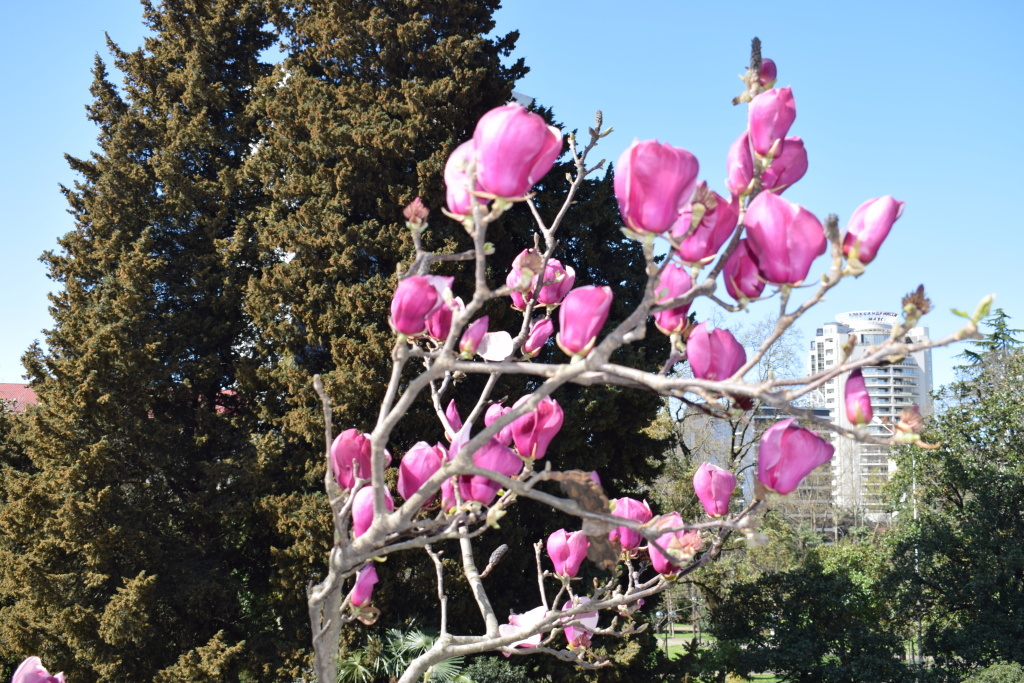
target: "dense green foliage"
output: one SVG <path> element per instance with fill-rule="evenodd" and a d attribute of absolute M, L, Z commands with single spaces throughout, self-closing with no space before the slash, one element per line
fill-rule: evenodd
<path fill-rule="evenodd" d="M 897 454 L 899 469 L 895 483 L 902 520 L 891 588 L 904 611 L 923 624 L 921 651 L 950 675 L 1002 661 L 1024 663 L 1024 515 L 1020 512 L 1024 495 L 1024 352 L 1006 323 L 1005 313 L 996 313 L 992 335 L 974 347 L 973 363 L 963 368 L 963 378 L 943 396 L 947 408 L 932 419 L 924 435 L 926 441 L 942 444 L 937 450 L 904 449 Z"/>
<path fill-rule="evenodd" d="M 320 372 L 336 405 L 335 428 L 371 429 L 386 381 L 393 336 L 386 321 L 397 269 L 413 255 L 401 208 L 418 195 L 434 210 L 425 238 L 429 247 L 452 252 L 470 246 L 459 224 L 442 217 L 444 160 L 485 111 L 509 100 L 513 81 L 527 72 L 521 61 L 506 63 L 517 34 L 490 38 L 497 1 L 388 0 L 336 3 L 167 0 L 143 5 L 151 37 L 134 53 L 109 45 L 124 86 L 116 86 L 97 57 L 89 117 L 98 127 L 98 151 L 88 159 L 68 158 L 81 180 L 65 192 L 77 225 L 45 259 L 58 286 L 45 348 L 32 348 L 25 361 L 41 404 L 23 418 L 3 419 L 0 506 L 0 659 L 9 666 L 32 653 L 73 680 L 285 680 L 305 674 L 310 635 L 303 588 L 323 573 L 332 529 L 323 489 L 322 417 L 310 382 Z M 568 388 L 557 395 L 566 412 L 566 427 L 549 454 L 560 468 L 600 469 L 611 496 L 635 493 L 655 473 L 666 442 L 648 430 L 660 401 L 614 389 Z M 611 326 L 639 300 L 644 272 L 641 248 L 621 236 L 609 173 L 582 186 L 576 211 L 561 231 L 558 258 L 576 268 L 579 284 L 613 284 L 617 291 Z M 433 568 L 422 558 L 395 558 L 382 567 L 377 599 L 385 614 L 378 629 L 437 618 Z M 524 611 L 524 585 L 534 588 L 532 552 L 510 553 L 491 578 L 497 609 Z M 532 243 L 532 218 L 520 204 L 493 227 L 495 286 L 515 254 Z M 559 526 L 578 524 L 523 505 L 508 514 L 500 541 L 524 549 Z M 389 445 L 398 458 L 414 441 L 442 439 L 425 397 Z M 463 584 L 451 580 L 449 618 L 470 633 L 480 621 Z M 539 189 L 538 208 L 550 218 L 567 186 L 567 165 L 554 169 Z M 653 369 L 668 342 L 654 334 L 616 359 Z M 649 642 L 630 640 L 615 655 L 620 661 L 648 669 Z M 490 310 L 493 329 L 519 327 L 511 310 L 501 301 Z M 284 61 L 275 69 L 259 59 L 279 39 Z M 497 392 L 513 401 L 531 385 L 508 381 Z M 468 404 L 480 382 L 467 378 L 455 388 Z M 535 664 L 562 673 L 563 663 Z M 545 357 L 565 360 L 551 345 Z"/>
<path fill-rule="evenodd" d="M 255 657 L 274 660 L 273 619 L 246 599 L 265 582 L 266 564 L 252 512 L 249 443 L 237 436 L 255 427 L 250 408 L 231 392 L 248 325 L 241 308 L 244 286 L 253 271 L 253 245 L 241 222 L 260 196 L 239 174 L 257 128 L 247 112 L 257 81 L 269 72 L 258 55 L 272 43 L 261 2 L 167 0 L 158 8 L 144 1 L 145 21 L 152 32 L 143 48 L 129 53 L 110 43 L 114 64 L 125 77 L 123 88 L 110 82 L 104 63 L 97 57 L 88 116 L 99 127 L 98 151 L 88 158 L 67 158 L 81 180 L 64 191 L 77 224 L 44 259 L 60 289 L 52 298 L 53 328 L 46 333 L 46 350 L 34 347 L 25 359 L 40 404 L 17 423 L 16 436 L 28 459 L 5 462 L 3 507 L 0 511 L 0 650 L 9 662 L 35 653 L 76 682 L 103 680 L 226 680 Z"/>

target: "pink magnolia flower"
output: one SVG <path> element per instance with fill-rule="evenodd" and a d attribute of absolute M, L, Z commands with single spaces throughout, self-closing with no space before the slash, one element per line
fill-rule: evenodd
<path fill-rule="evenodd" d="M 734 231 L 738 220 L 739 202 L 727 201 L 716 193 L 707 189 L 706 183 L 701 183 L 697 189 L 694 201 L 683 210 L 671 231 L 672 236 L 681 242 L 676 252 L 684 262 L 697 263 L 708 257 L 715 255 L 728 240 Z M 698 225 L 690 232 L 695 220 Z"/>
<path fill-rule="evenodd" d="M 509 448 L 503 445 L 496 439 L 491 439 L 473 455 L 473 463 L 479 467 L 491 470 L 508 477 L 514 477 L 522 470 L 523 462 L 519 456 Z M 501 485 L 485 476 L 475 475 L 465 475 L 459 477 L 458 483 L 460 495 L 464 501 L 476 501 L 484 505 L 489 505 L 494 500 Z"/>
<path fill-rule="evenodd" d="M 530 267 L 540 261 L 540 257 L 534 249 L 523 250 L 513 261 L 512 269 L 506 279 L 506 284 L 512 291 L 513 307 L 519 310 L 525 310 L 527 302 L 531 301 L 540 276 Z M 550 258 L 544 268 L 542 284 L 537 296 L 537 306 L 552 306 L 560 304 L 575 284 L 575 270 L 571 267 L 563 266 L 559 260 Z"/>
<path fill-rule="evenodd" d="M 731 146 L 727 155 L 727 177 L 726 184 L 732 194 L 738 196 L 744 196 L 750 192 L 754 173 L 753 157 L 750 146 L 749 132 L 745 131 Z"/>
<path fill-rule="evenodd" d="M 771 192 L 762 192 L 750 203 L 745 219 L 750 247 L 756 255 L 760 269 L 768 282 L 775 284 L 797 284 L 805 279 L 815 258 L 825 252 L 826 242 L 822 226 L 814 215 L 799 205 L 793 204 Z"/>
<path fill-rule="evenodd" d="M 369 434 L 363 434 L 353 428 L 340 433 L 334 440 L 331 446 L 330 453 L 331 464 L 336 481 L 341 488 L 350 489 L 354 486 L 356 478 L 369 480 L 372 476 L 371 465 L 372 447 Z M 392 460 L 391 453 L 385 450 L 385 469 L 389 466 Z"/>
<path fill-rule="evenodd" d="M 728 513 L 730 499 L 737 482 L 736 477 L 729 471 L 709 463 L 703 463 L 697 470 L 693 478 L 693 484 L 695 492 L 708 514 L 712 517 L 719 517 Z"/>
<path fill-rule="evenodd" d="M 655 140 L 635 141 L 620 157 L 615 172 L 614 187 L 623 220 L 628 227 L 636 232 L 662 233 L 670 228 L 693 194 L 699 169 L 698 161 L 690 152 Z"/>
<path fill-rule="evenodd" d="M 517 197 L 523 195 L 549 171 L 562 151 L 563 143 L 561 131 L 557 128 L 548 125 L 540 115 L 528 111 L 522 106 L 513 104 L 495 108 L 485 114 L 477 124 L 473 137 L 476 149 L 477 171 L 477 181 L 485 191 L 501 197 Z"/>
<path fill-rule="evenodd" d="M 795 103 L 790 87 L 778 89 L 770 89 L 756 96 L 749 105 L 748 115 L 750 139 L 754 151 L 761 156 L 777 157 L 781 153 L 785 137 L 796 118 Z"/>
<path fill-rule="evenodd" d="M 52 675 L 44 668 L 39 657 L 32 656 L 26 659 L 19 665 L 12 678 L 11 683 L 65 683 L 65 677 L 63 673 L 59 673 Z"/>
<path fill-rule="evenodd" d="M 653 518 L 653 514 L 646 500 L 642 502 L 628 497 L 612 500 L 612 514 L 616 516 L 643 524 L 648 522 Z M 643 541 L 643 537 L 639 532 L 620 525 L 609 533 L 610 540 L 619 542 L 624 550 L 635 550 Z"/>
<path fill-rule="evenodd" d="M 695 378 L 711 380 L 727 380 L 747 362 L 745 350 L 730 332 L 724 329 L 715 329 L 709 332 L 705 323 L 701 323 L 693 328 L 686 343 L 687 358 Z"/>
<path fill-rule="evenodd" d="M 447 457 L 447 452 L 443 445 L 439 444 L 432 446 L 422 441 L 417 443 L 405 454 L 400 462 L 397 486 L 397 491 L 402 498 L 407 500 L 422 487 L 425 482 L 440 469 Z M 430 503 L 435 498 L 425 501 L 424 506 Z"/>
<path fill-rule="evenodd" d="M 564 619 L 563 623 L 571 621 L 578 621 L 580 625 L 570 625 L 565 627 L 563 632 L 566 637 L 569 649 L 586 648 L 591 645 L 593 629 L 597 628 L 599 620 L 599 615 L 597 611 L 578 614 Z M 565 611 L 577 606 L 570 600 L 563 605 L 561 609 Z M 579 605 L 590 601 L 588 597 L 579 597 Z"/>
<path fill-rule="evenodd" d="M 465 306 L 463 301 L 460 297 L 456 297 L 450 302 L 441 304 L 426 320 L 427 334 L 433 339 L 442 342 L 446 340 L 450 331 L 454 313 L 464 310 Z"/>
<path fill-rule="evenodd" d="M 488 407 L 484 417 L 485 426 L 489 427 L 496 421 L 512 410 L 500 403 L 495 403 Z M 512 423 L 502 428 L 495 437 L 503 446 L 509 446 L 512 442 L 513 438 L 512 429 Z"/>
<path fill-rule="evenodd" d="M 873 412 L 869 396 L 861 368 L 857 368 L 850 373 L 845 385 L 844 400 L 847 419 L 855 425 L 863 425 L 869 423 L 873 417 Z"/>
<path fill-rule="evenodd" d="M 459 216 L 467 216 L 472 214 L 474 203 L 486 203 L 484 199 L 474 197 L 470 192 L 479 189 L 470 172 L 475 160 L 475 145 L 472 139 L 458 146 L 453 152 L 446 163 L 443 176 L 446 186 L 446 201 L 449 212 Z"/>
<path fill-rule="evenodd" d="M 559 311 L 560 332 L 556 336 L 556 343 L 566 354 L 574 357 L 587 355 L 594 346 L 597 336 L 607 319 L 613 299 L 611 287 L 585 286 L 571 291 L 565 299 Z"/>
<path fill-rule="evenodd" d="M 532 358 L 537 355 L 550 338 L 554 331 L 553 321 L 549 318 L 543 318 L 534 322 L 522 349 L 525 357 Z"/>
<path fill-rule="evenodd" d="M 372 562 L 362 568 L 358 573 L 353 587 L 349 595 L 350 603 L 356 607 L 365 607 L 370 603 L 374 586 L 378 583 L 378 576 Z"/>
<path fill-rule="evenodd" d="M 727 260 L 723 270 L 723 276 L 727 292 L 738 302 L 759 297 L 763 291 L 766 283 L 759 269 L 757 258 L 752 250 L 747 239 L 741 239 L 736 248 Z"/>
<path fill-rule="evenodd" d="M 450 288 L 454 278 L 438 276 L 410 276 L 399 282 L 392 301 L 390 322 L 393 329 L 402 334 L 413 336 L 427 332 L 427 319 L 444 303 L 444 292 Z"/>
<path fill-rule="evenodd" d="M 512 643 L 507 647 L 518 648 L 529 648 L 538 646 L 543 639 L 543 633 L 529 634 L 547 617 L 547 611 L 542 605 L 522 614 L 509 614 L 509 624 L 499 625 L 499 635 L 504 636 L 523 635 L 522 639 Z M 509 653 L 503 653 L 507 658 Z"/>
<path fill-rule="evenodd" d="M 665 555 L 651 544 L 649 553 L 652 565 L 659 574 L 670 575 L 676 573 L 682 565 L 689 563 L 703 547 L 703 540 L 697 530 L 691 531 L 672 531 L 664 533 L 657 538 L 657 543 L 669 554 Z M 679 514 L 675 512 L 662 516 L 656 524 L 656 528 L 668 528 L 682 526 L 683 522 Z"/>
<path fill-rule="evenodd" d="M 795 425 L 795 418 L 790 418 L 776 423 L 765 431 L 760 440 L 758 456 L 758 480 L 767 488 L 780 494 L 785 495 L 795 490 L 801 481 L 816 467 L 829 461 L 834 453 L 833 445 L 807 429 L 801 428 Z"/>
<path fill-rule="evenodd" d="M 512 436 L 517 450 L 522 457 L 534 460 L 543 458 L 550 443 L 562 426 L 564 418 L 563 411 L 556 401 L 548 395 L 541 400 L 536 409 L 517 418 L 512 424 Z M 517 401 L 514 407 L 518 407 L 529 400 L 529 396 L 524 396 Z"/>
<path fill-rule="evenodd" d="M 463 423 L 458 411 L 455 399 L 451 399 L 445 411 L 445 416 L 452 430 L 457 433 L 461 431 L 463 427 Z M 446 430 L 446 437 L 450 442 L 454 440 L 455 434 L 451 433 Z"/>
<path fill-rule="evenodd" d="M 373 487 L 368 485 L 359 489 L 355 494 L 351 511 L 353 538 L 357 538 L 367 531 L 374 521 L 373 502 Z M 395 510 L 394 502 L 389 490 L 385 487 L 384 492 L 386 509 L 390 512 Z"/>
<path fill-rule="evenodd" d="M 692 280 L 684 265 L 673 263 L 669 263 L 662 272 L 655 290 L 658 303 L 666 302 L 689 291 L 692 286 Z M 687 303 L 654 315 L 656 327 L 666 335 L 681 332 L 688 324 L 687 315 L 691 304 Z"/>
<path fill-rule="evenodd" d="M 580 565 L 586 557 L 589 547 L 589 542 L 585 534 L 581 531 L 568 533 L 563 529 L 559 529 L 551 534 L 547 539 L 546 548 L 555 570 L 555 573 L 562 576 L 575 577 L 578 573 Z"/>
<path fill-rule="evenodd" d="M 896 220 L 901 216 L 905 202 L 896 200 L 891 195 L 869 200 L 858 207 L 851 217 L 843 243 L 843 250 L 848 259 L 855 255 L 860 264 L 867 264 L 874 260 L 881 245 L 886 238 Z"/>
<path fill-rule="evenodd" d="M 464 331 L 459 343 L 460 354 L 464 357 L 470 359 L 476 354 L 481 342 L 488 330 L 489 320 L 489 316 L 485 315 L 469 324 Z"/>
<path fill-rule="evenodd" d="M 786 189 L 804 176 L 808 168 L 807 152 L 801 137 L 786 137 L 781 153 L 774 159 L 762 175 L 762 187 L 777 194 L 782 194 Z"/>

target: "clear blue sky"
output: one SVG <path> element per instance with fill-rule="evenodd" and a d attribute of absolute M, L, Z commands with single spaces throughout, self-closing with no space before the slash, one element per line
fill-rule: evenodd
<path fill-rule="evenodd" d="M 904 214 L 867 274 L 838 288 L 803 327 L 808 332 L 841 311 L 865 309 L 897 310 L 901 296 L 923 282 L 937 309 L 924 320 L 934 338 L 956 329 L 959 320 L 948 313 L 952 307 L 971 310 L 982 296 L 995 291 L 998 303 L 1024 328 L 1022 220 L 1018 207 L 1024 102 L 1019 73 L 1024 4 L 1009 1 L 968 4 L 957 2 L 782 2 L 754 4 L 646 0 L 570 2 L 511 0 L 497 15 L 498 31 L 520 30 L 518 53 L 533 70 L 516 88 L 550 107 L 568 128 L 587 128 L 597 107 L 616 131 L 597 151 L 613 162 L 633 138 L 657 138 L 694 152 L 711 187 L 723 192 L 725 151 L 745 126 L 745 111 L 728 103 L 738 91 L 751 37 L 758 35 L 779 69 L 779 85 L 792 85 L 799 113 L 791 133 L 805 139 L 811 170 L 786 196 L 820 216 L 837 212 L 842 224 L 862 201 L 887 193 L 907 202 Z M 7 93 L 2 110 L 0 204 L 5 256 L 0 275 L 0 382 L 21 381 L 20 353 L 49 325 L 46 294 L 52 287 L 37 257 L 73 227 L 57 185 L 74 181 L 61 155 L 86 155 L 92 149 L 96 132 L 85 116 L 93 54 L 106 55 L 104 30 L 126 50 L 142 43 L 141 7 L 133 0 L 86 3 L 59 0 L 48 3 L 16 3 L 7 9 L 8 30 L 0 66 Z M 952 352 L 934 353 L 938 384 L 951 380 Z M 760 317 L 776 306 L 774 301 L 757 304 L 750 317 Z"/>

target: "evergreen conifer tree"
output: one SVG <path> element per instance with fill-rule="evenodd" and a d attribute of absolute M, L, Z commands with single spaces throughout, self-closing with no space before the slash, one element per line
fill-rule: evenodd
<path fill-rule="evenodd" d="M 251 463 L 252 399 L 236 392 L 235 376 L 246 352 L 250 326 L 242 313 L 243 288 L 256 267 L 254 243 L 239 219 L 253 210 L 262 193 L 238 172 L 257 135 L 249 105 L 256 82 L 270 70 L 258 56 L 273 43 L 263 3 L 243 0 L 143 0 L 145 22 L 151 32 L 142 48 L 128 53 L 107 39 L 115 67 L 125 76 L 123 88 L 113 85 L 102 59 L 96 58 L 88 117 L 99 126 L 98 150 L 88 158 L 67 158 L 81 179 L 64 192 L 77 225 L 43 259 L 60 289 L 52 298 L 53 327 L 46 332 L 46 349 L 35 346 L 24 359 L 40 404 L 14 426 L 29 461 L 6 462 L 0 525 L 0 650 L 9 662 L 34 653 L 75 681 L 235 681 L 244 670 L 261 679 L 278 658 L 274 620 L 259 604 L 266 573 L 251 486 L 257 471 Z"/>
<path fill-rule="evenodd" d="M 282 620 L 300 624 L 307 610 L 295 587 L 321 577 L 331 538 L 329 510 L 323 491 L 323 428 L 320 402 L 312 388 L 312 375 L 321 374 L 334 403 L 334 430 L 372 430 L 387 382 L 394 334 L 387 323 L 397 267 L 410 262 L 414 251 L 401 209 L 418 195 L 432 210 L 426 246 L 456 253 L 472 246 L 460 225 L 440 214 L 444 205 L 443 166 L 454 147 L 470 138 L 480 115 L 509 101 L 513 82 L 527 71 L 521 62 L 504 63 L 518 35 L 489 38 L 498 1 L 461 2 L 377 0 L 345 4 L 296 4 L 279 18 L 288 54 L 279 72 L 265 83 L 260 103 L 263 140 L 247 166 L 266 188 L 268 200 L 255 220 L 264 265 L 246 303 L 260 335 L 255 349 L 259 361 L 242 393 L 261 396 L 261 425 L 254 441 L 277 486 L 260 503 L 275 519 Z M 661 401 L 603 388 L 568 388 L 556 396 L 566 411 L 566 424 L 554 448 L 559 468 L 601 469 L 611 495 L 635 494 L 641 481 L 652 478 L 664 444 L 643 431 L 653 420 Z M 611 284 L 617 291 L 610 326 L 623 319 L 642 294 L 645 278 L 641 247 L 623 238 L 609 174 L 586 183 L 560 235 L 563 244 L 554 256 L 577 269 L 579 284 Z M 388 615 L 380 625 L 392 626 L 403 618 L 437 619 L 434 569 L 425 556 L 393 558 L 383 567 L 375 601 Z M 516 253 L 532 245 L 533 219 L 525 205 L 512 208 L 488 233 L 497 250 L 492 263 L 509 265 Z M 500 609 L 522 609 L 523 590 L 534 590 L 532 552 L 520 552 L 494 570 Z M 502 524 L 501 541 L 523 549 L 556 528 L 549 512 L 520 507 Z M 444 438 L 426 397 L 396 431 L 389 446 L 397 459 L 417 440 L 440 441 Z M 551 218 L 565 194 L 569 163 L 555 167 L 536 188 L 541 211 Z M 449 619 L 475 629 L 480 617 L 461 584 L 449 584 Z M 654 331 L 646 344 L 625 352 L 650 355 L 648 367 L 665 357 L 667 340 Z M 507 301 L 488 309 L 492 329 L 519 329 Z M 503 382 L 495 394 L 513 402 L 530 387 L 522 380 Z M 480 378 L 466 378 L 457 386 L 456 398 L 473 396 Z M 504 282 L 507 269 L 488 274 L 494 287 Z M 468 283 L 455 283 L 456 294 L 469 291 Z M 547 354 L 564 359 L 551 342 Z M 493 549 L 482 543 L 480 562 Z M 432 272 L 458 274 L 440 265 Z"/>

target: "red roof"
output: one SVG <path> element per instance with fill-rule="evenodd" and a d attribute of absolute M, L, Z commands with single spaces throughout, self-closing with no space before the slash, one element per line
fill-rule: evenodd
<path fill-rule="evenodd" d="M 0 383 L 0 401 L 11 404 L 14 412 L 19 413 L 24 412 L 27 406 L 34 405 L 37 403 L 37 397 L 33 389 L 28 384 L 8 383 Z"/>

